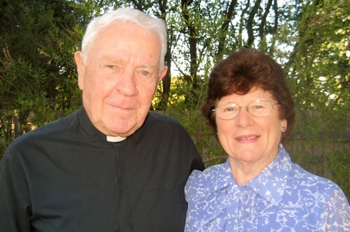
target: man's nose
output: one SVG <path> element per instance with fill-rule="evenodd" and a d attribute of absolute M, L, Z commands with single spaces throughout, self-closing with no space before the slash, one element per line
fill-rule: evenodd
<path fill-rule="evenodd" d="M 137 94 L 137 85 L 135 77 L 135 73 L 132 71 L 125 70 L 121 75 L 119 78 L 120 78 L 116 86 L 117 91 L 127 96 L 133 96 Z"/>

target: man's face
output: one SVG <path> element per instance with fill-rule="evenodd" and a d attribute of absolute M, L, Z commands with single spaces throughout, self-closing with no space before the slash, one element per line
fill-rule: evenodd
<path fill-rule="evenodd" d="M 164 66 L 161 70 L 159 66 L 160 60 L 160 40 L 156 35 L 142 28 L 135 24 L 116 21 L 112 23 L 98 35 L 93 46 L 89 49 L 86 62 L 83 61 L 83 55 L 80 51 L 75 54 L 75 58 L 78 69 L 78 81 L 80 89 L 83 91 L 83 104 L 91 121 L 95 127 L 103 133 L 110 136 L 128 136 L 134 133 L 137 129 L 141 127 L 146 117 L 159 81 L 163 78 L 167 70 Z"/>

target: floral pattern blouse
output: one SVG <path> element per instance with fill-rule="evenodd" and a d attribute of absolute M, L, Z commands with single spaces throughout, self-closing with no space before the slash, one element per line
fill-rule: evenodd
<path fill-rule="evenodd" d="M 240 231 L 269 231 L 293 231 L 297 232 L 310 231 L 350 231 L 350 209 L 348 201 L 340 187 L 331 181 L 312 174 L 292 162 L 289 155 L 280 144 L 280 152 L 273 162 L 269 165 L 256 177 L 244 185 L 237 185 L 231 173 L 229 162 L 209 167 L 204 171 L 193 171 L 185 188 L 186 199 L 189 205 L 186 221 L 185 231 L 189 232 Z"/>

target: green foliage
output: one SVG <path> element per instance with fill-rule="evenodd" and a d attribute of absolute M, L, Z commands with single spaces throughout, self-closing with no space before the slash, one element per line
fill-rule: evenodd
<path fill-rule="evenodd" d="M 342 190 L 346 193 L 348 198 L 350 198 L 350 161 L 349 163 L 350 157 L 350 148 L 348 145 L 347 148 L 344 152 L 338 151 L 334 151 L 330 152 L 327 156 L 327 163 L 329 164 L 329 168 L 332 174 L 332 175 L 331 179 L 335 182 L 341 184 Z"/>
<path fill-rule="evenodd" d="M 350 176 L 347 158 L 349 157 L 350 129 L 350 81 L 349 77 L 350 53 L 349 35 L 350 27 L 350 6 L 343 1 L 335 1 L 331 4 L 323 1 L 314 4 L 309 3 L 304 5 L 298 25 L 298 32 L 292 38 L 297 42 L 285 66 L 289 84 L 294 94 L 295 103 L 298 111 L 297 122 L 292 139 L 287 145 L 288 149 L 292 155 L 293 160 L 309 171 L 333 180 L 342 187 L 349 198 L 350 194 L 348 186 Z"/>
<path fill-rule="evenodd" d="M 73 59 L 73 53 L 76 49 L 78 41 L 80 42 L 81 34 L 77 33 L 76 28 L 75 14 L 79 12 L 67 2 L 62 0 L 47 2 L 38 0 L 32 1 L 3 1 L 1 12 L 0 44 L 1 48 L 0 59 L 0 139 L 0 154 L 4 153 L 4 146 L 20 135 L 70 112 L 80 106 L 80 94 L 78 94 L 75 66 Z"/>
<path fill-rule="evenodd" d="M 194 94 L 193 86 L 187 85 L 185 80 L 181 77 L 173 78 L 171 86 L 171 94 L 168 103 L 166 114 L 178 119 L 184 126 L 191 136 L 206 165 L 208 166 L 219 163 L 226 159 L 227 157 L 221 146 L 206 123 L 205 119 L 200 112 L 201 105 L 204 103 L 207 87 L 205 83 L 202 83 L 199 89 L 196 89 Z M 154 103 L 159 102 L 160 95 L 160 91 L 158 91 L 154 101 Z M 190 99 L 188 96 L 193 96 L 197 99 Z"/>

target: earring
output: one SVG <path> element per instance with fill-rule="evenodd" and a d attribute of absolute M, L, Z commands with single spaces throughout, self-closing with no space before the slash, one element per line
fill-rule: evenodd
<path fill-rule="evenodd" d="M 288 127 L 284 126 L 281 128 L 283 133 L 284 132 L 288 129 L 286 128 Z"/>

